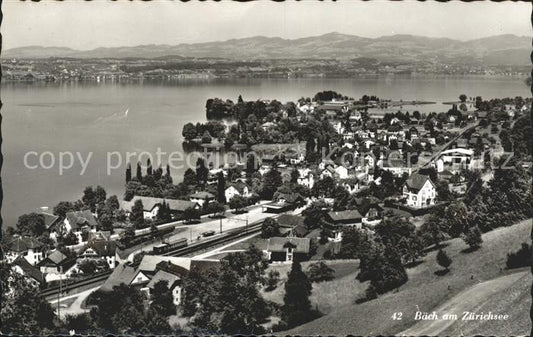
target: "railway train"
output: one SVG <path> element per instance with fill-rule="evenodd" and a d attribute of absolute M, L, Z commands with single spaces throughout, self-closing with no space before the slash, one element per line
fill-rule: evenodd
<path fill-rule="evenodd" d="M 171 243 L 163 243 L 153 247 L 153 252 L 155 255 L 159 255 L 176 249 L 183 248 L 187 246 L 187 240 L 185 237 Z"/>

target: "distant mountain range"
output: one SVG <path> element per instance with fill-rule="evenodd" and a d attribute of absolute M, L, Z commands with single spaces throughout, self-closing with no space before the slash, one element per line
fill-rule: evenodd
<path fill-rule="evenodd" d="M 433 38 L 410 35 L 396 35 L 371 38 L 335 33 L 330 33 L 324 35 L 290 40 L 277 37 L 265 37 L 261 36 L 215 42 L 173 45 L 146 45 L 126 47 L 98 48 L 86 51 L 75 50 L 70 48 L 33 46 L 14 48 L 3 51 L 2 58 L 39 58 L 60 57 L 83 58 L 149 58 L 180 57 L 223 58 L 236 60 L 285 59 L 337 59 L 374 58 L 381 61 L 404 62 L 431 60 L 446 62 L 455 61 L 466 63 L 483 62 L 489 64 L 514 65 L 530 65 L 531 38 L 507 34 L 466 41 L 462 41 L 445 38 Z"/>

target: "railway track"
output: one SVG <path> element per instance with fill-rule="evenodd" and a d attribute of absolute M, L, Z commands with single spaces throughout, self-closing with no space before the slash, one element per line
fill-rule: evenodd
<path fill-rule="evenodd" d="M 245 236 L 256 233 L 260 231 L 263 220 L 251 224 L 244 228 L 234 229 L 214 238 L 169 251 L 160 255 L 167 256 L 185 256 L 195 252 L 203 251 L 214 246 L 220 245 Z M 109 276 L 113 270 L 108 270 L 97 275 L 78 281 L 70 283 L 67 283 L 61 286 L 61 293 L 63 294 L 68 293 L 79 288 L 91 285 L 96 285 L 101 282 L 102 284 Z M 59 285 L 54 287 L 45 289 L 40 291 L 40 295 L 45 298 L 54 298 L 59 295 L 60 289 Z"/>
<path fill-rule="evenodd" d="M 189 254 L 207 249 L 217 245 L 223 244 L 242 237 L 259 232 L 263 221 L 253 224 L 248 226 L 247 230 L 240 229 L 231 231 L 218 237 L 208 240 L 204 241 L 184 247 L 169 251 L 160 255 L 167 256 L 184 256 Z"/>
<path fill-rule="evenodd" d="M 42 290 L 39 294 L 45 298 L 52 298 L 58 295 L 61 288 L 62 294 L 69 293 L 73 290 L 83 287 L 91 285 L 95 285 L 100 282 L 103 283 L 109 276 L 112 272 L 112 270 L 108 270 L 99 274 L 82 280 L 69 283 L 65 279 L 65 284 L 60 287 L 58 286 L 53 287 Z"/>

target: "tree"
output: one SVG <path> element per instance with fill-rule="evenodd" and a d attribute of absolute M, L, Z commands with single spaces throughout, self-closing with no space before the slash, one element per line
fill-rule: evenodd
<path fill-rule="evenodd" d="M 126 182 L 127 183 L 131 181 L 132 173 L 131 169 L 131 165 L 128 161 L 126 168 L 125 178 Z"/>
<path fill-rule="evenodd" d="M 482 235 L 480 229 L 476 226 L 471 226 L 463 236 L 463 239 L 466 244 L 473 250 L 479 249 L 480 248 L 483 241 L 482 239 Z"/>
<path fill-rule="evenodd" d="M 282 307 L 282 319 L 290 328 L 304 323 L 310 319 L 311 305 L 309 298 L 312 291 L 312 286 L 306 274 L 302 270 L 300 262 L 296 260 L 293 261 L 291 270 L 288 274 L 288 278 L 285 284 L 284 304 Z"/>
<path fill-rule="evenodd" d="M 207 203 L 207 212 L 213 215 L 214 216 L 221 215 L 225 212 L 226 208 L 225 207 L 222 203 L 214 201 Z"/>
<path fill-rule="evenodd" d="M 66 217 L 66 213 L 70 212 L 75 210 L 74 204 L 72 202 L 66 201 L 61 201 L 55 206 L 52 213 L 62 218 Z"/>
<path fill-rule="evenodd" d="M 87 313 L 81 313 L 83 314 L 71 315 L 67 314 L 65 317 L 65 321 L 64 326 L 67 331 L 73 331 L 77 334 L 82 334 L 86 335 L 95 333 L 91 333 L 94 329 L 94 325 L 92 321 L 91 316 Z"/>
<path fill-rule="evenodd" d="M 164 280 L 155 283 L 153 290 L 151 292 L 151 297 L 152 301 L 149 307 L 166 318 L 167 317 L 176 313 L 176 308 L 173 302 L 173 296 L 172 292 L 169 288 L 168 281 Z"/>
<path fill-rule="evenodd" d="M 270 291 L 275 290 L 279 281 L 280 275 L 278 271 L 276 270 L 270 270 L 267 276 L 266 282 L 266 286 L 265 291 Z"/>
<path fill-rule="evenodd" d="M 207 181 L 209 171 L 205 164 L 205 160 L 202 158 L 198 158 L 196 164 L 196 174 L 197 184 L 201 186 L 205 185 Z"/>
<path fill-rule="evenodd" d="M 168 322 L 168 318 L 157 311 L 151 308 L 150 307 L 146 314 L 145 325 L 141 331 L 143 335 L 159 334 L 164 335 L 172 335 L 173 331 Z"/>
<path fill-rule="evenodd" d="M 310 204 L 302 213 L 304 217 L 304 222 L 306 226 L 309 230 L 319 227 L 327 212 L 329 207 L 324 201 L 320 200 L 319 201 L 315 201 Z"/>
<path fill-rule="evenodd" d="M 142 170 L 140 162 L 137 162 L 136 173 L 136 177 L 138 182 L 142 182 Z"/>
<path fill-rule="evenodd" d="M 1 301 L 2 334 L 15 335 L 46 335 L 53 334 L 55 328 L 54 321 L 56 317 L 53 308 L 44 298 L 39 295 L 39 289 L 34 285 L 24 276 L 18 273 L 12 269 L 11 265 L 6 263 L 0 263 L 0 270 L 0 303 Z"/>
<path fill-rule="evenodd" d="M 333 280 L 334 278 L 335 271 L 331 268 L 321 261 L 316 263 L 311 264 L 308 268 L 308 277 L 311 282 L 316 283 Z"/>
<path fill-rule="evenodd" d="M 79 241 L 78 237 L 74 232 L 70 231 L 61 239 L 62 243 L 63 244 L 68 246 L 71 245 L 75 245 L 79 243 Z"/>
<path fill-rule="evenodd" d="M 170 221 L 172 218 L 171 211 L 169 206 L 167 202 L 163 201 L 163 202 L 160 206 L 157 212 L 157 219 L 163 221 Z"/>
<path fill-rule="evenodd" d="M 182 135 L 185 139 L 185 140 L 190 141 L 197 137 L 197 131 L 196 126 L 192 123 L 188 123 L 183 126 Z"/>
<path fill-rule="evenodd" d="M 95 207 L 97 206 L 99 207 L 103 205 L 106 201 L 107 196 L 107 192 L 105 190 L 102 186 L 98 185 L 95 190 L 94 195 L 94 199 Z"/>
<path fill-rule="evenodd" d="M 116 195 L 112 195 L 106 200 L 105 205 L 108 211 L 110 212 L 114 212 L 119 210 L 120 208 L 120 204 Z"/>
<path fill-rule="evenodd" d="M 45 215 L 33 212 L 32 213 L 26 214 L 21 215 L 18 219 L 16 226 L 18 230 L 22 235 L 35 236 L 41 236 L 46 230 L 44 216 Z"/>
<path fill-rule="evenodd" d="M 272 168 L 271 170 L 266 173 L 263 177 L 263 182 L 262 186 L 261 195 L 262 199 L 268 200 L 272 199 L 274 194 L 278 188 L 282 185 L 282 178 L 280 172 L 276 168 Z"/>
<path fill-rule="evenodd" d="M 152 165 L 150 158 L 148 158 L 147 161 L 147 175 L 150 176 L 153 174 L 153 170 Z"/>
<path fill-rule="evenodd" d="M 297 169 L 293 169 L 291 172 L 291 178 L 290 182 L 294 184 L 297 184 L 300 175 L 298 170 Z"/>
<path fill-rule="evenodd" d="M 83 193 L 82 199 L 81 199 L 84 205 L 90 209 L 93 214 L 96 210 L 96 196 L 95 192 L 92 187 L 93 186 L 89 186 L 87 187 L 86 187 Z"/>
<path fill-rule="evenodd" d="M 134 204 L 131 209 L 130 217 L 130 221 L 137 227 L 141 227 L 144 223 L 144 206 L 142 200 L 138 199 L 136 200 L 135 200 Z"/>
<path fill-rule="evenodd" d="M 195 171 L 190 168 L 188 168 L 184 173 L 183 183 L 188 186 L 195 186 L 197 182 L 196 175 Z"/>
<path fill-rule="evenodd" d="M 398 254 L 402 262 L 413 262 L 421 256 L 423 255 L 423 244 L 421 238 L 416 231 L 416 227 L 404 218 L 398 217 L 386 219 L 377 225 L 375 227 L 375 231 L 381 240 L 382 243 L 387 247 L 394 247 L 394 252 Z"/>
<path fill-rule="evenodd" d="M 109 333 L 116 333 L 123 334 L 125 333 L 140 332 L 145 324 L 144 315 L 144 311 L 143 296 L 141 292 L 135 288 L 123 284 L 113 287 L 113 290 L 108 292 L 98 291 L 92 294 L 97 307 L 91 310 L 91 315 L 100 329 L 104 329 Z"/>
<path fill-rule="evenodd" d="M 106 212 L 107 213 L 103 213 L 98 219 L 98 223 L 99 222 L 101 227 L 100 229 L 104 231 L 111 231 L 113 228 L 114 221 L 114 217 L 110 214 Z"/>
<path fill-rule="evenodd" d="M 128 226 L 124 232 L 123 236 L 121 239 L 121 240 L 124 245 L 129 246 L 132 241 L 135 237 L 135 227 L 133 226 Z"/>
<path fill-rule="evenodd" d="M 234 195 L 229 202 L 229 206 L 232 210 L 233 208 L 235 212 L 237 212 L 246 207 L 247 205 L 248 207 L 248 202 L 246 198 L 240 195 Z"/>
<path fill-rule="evenodd" d="M 226 186 L 225 185 L 225 180 L 223 172 L 222 171 L 218 173 L 217 186 L 217 198 L 220 203 L 225 204 L 227 201 L 225 195 Z"/>
<path fill-rule="evenodd" d="M 461 94 L 459 97 L 459 98 L 462 103 L 466 102 L 467 96 L 465 94 Z"/>
<path fill-rule="evenodd" d="M 182 218 L 188 223 L 192 221 L 193 220 L 199 220 L 200 218 L 200 213 L 196 208 L 190 207 L 186 209 L 185 209 L 183 213 Z"/>
<path fill-rule="evenodd" d="M 263 223 L 261 227 L 261 237 L 264 238 L 268 238 L 281 235 L 280 234 L 280 230 L 279 225 L 276 219 L 272 218 L 266 218 L 263 222 Z"/>
<path fill-rule="evenodd" d="M 260 294 L 258 285 L 264 283 L 264 272 L 269 264 L 263 259 L 262 252 L 252 246 L 246 252 L 230 254 L 221 260 L 220 267 L 216 269 L 211 269 L 200 273 L 192 270 L 184 280 L 182 309 L 182 313 L 186 316 L 192 316 L 191 325 L 196 328 L 201 330 L 219 334 L 262 334 L 264 329 L 260 326 L 270 314 L 270 310 Z"/>
<path fill-rule="evenodd" d="M 420 227 L 420 231 L 422 236 L 428 245 L 433 244 L 437 247 L 439 247 L 441 242 L 447 238 L 448 227 L 445 219 L 440 217 L 435 214 L 431 214 L 426 222 Z"/>
<path fill-rule="evenodd" d="M 452 261 L 451 259 L 444 250 L 440 249 L 436 257 L 437 263 L 444 268 L 448 273 L 449 269 L 450 264 L 451 266 Z"/>
<path fill-rule="evenodd" d="M 97 265 L 96 265 L 95 261 L 88 259 L 90 260 L 84 260 L 78 264 L 78 268 L 86 275 L 91 275 L 95 273 L 97 269 Z"/>

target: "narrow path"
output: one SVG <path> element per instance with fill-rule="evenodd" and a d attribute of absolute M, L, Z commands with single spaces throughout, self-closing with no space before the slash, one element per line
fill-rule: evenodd
<path fill-rule="evenodd" d="M 60 303 L 64 301 L 72 298 L 76 298 L 75 300 L 69 307 L 60 309 L 60 318 L 64 318 L 66 314 L 67 315 L 74 315 L 86 312 L 90 310 L 81 308 L 81 305 L 86 298 L 92 293 L 100 288 L 100 284 L 99 286 L 86 290 L 77 294 L 64 297 L 61 298 Z M 54 301 L 49 301 L 53 308 L 57 311 L 57 300 L 52 300 Z"/>
<path fill-rule="evenodd" d="M 530 271 L 524 271 L 500 277 L 477 284 L 461 292 L 434 310 L 440 318 L 436 320 L 420 321 L 410 328 L 396 335 L 403 336 L 440 335 L 448 328 L 453 325 L 461 322 L 463 312 L 468 311 L 475 311 L 474 309 L 497 293 L 505 290 L 514 283 L 526 275 Z M 445 320 L 441 317 L 445 314 L 454 314 L 458 316 L 457 320 Z"/>

